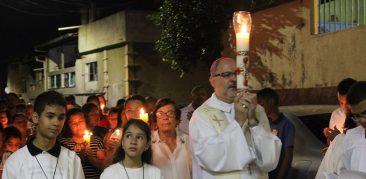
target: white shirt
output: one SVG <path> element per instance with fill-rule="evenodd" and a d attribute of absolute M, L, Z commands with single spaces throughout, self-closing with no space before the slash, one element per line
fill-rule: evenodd
<path fill-rule="evenodd" d="M 164 142 L 159 139 L 158 131 L 154 131 L 152 135 L 152 142 L 151 147 L 153 152 L 152 159 L 152 164 L 160 168 L 163 176 L 167 179 L 191 179 L 192 163 L 192 155 L 190 150 L 189 139 L 187 135 L 180 132 L 176 130 L 177 137 L 176 138 L 176 146 L 175 151 L 171 152 L 168 146 Z"/>
<path fill-rule="evenodd" d="M 347 130 L 347 132 L 344 141 L 343 162 L 344 167 L 348 170 L 358 171 L 366 173 L 366 145 L 365 132 L 365 128 L 361 126 L 351 129 Z"/>
<path fill-rule="evenodd" d="M 54 179 L 84 179 L 84 175 L 80 160 L 74 151 L 71 151 L 66 148 L 61 146 L 61 151 L 58 160 L 57 168 L 56 169 L 57 158 L 49 153 L 44 151 L 36 156 L 32 156 L 28 149 L 28 146 L 26 145 L 11 155 L 6 161 L 4 169 L 2 176 L 2 179 L 42 179 L 46 178 L 43 172 L 44 171 L 49 179 L 52 179 L 56 167 Z M 39 162 L 38 164 L 37 159 Z M 40 164 L 42 167 L 41 169 Z"/>
<path fill-rule="evenodd" d="M 227 174 L 234 172 L 239 172 L 240 178 L 247 179 L 268 178 L 268 172 L 276 168 L 279 159 L 281 147 L 281 142 L 279 138 L 275 136 L 270 132 L 269 123 L 263 108 L 258 105 L 256 111 L 256 116 L 259 121 L 259 125 L 249 129 L 252 135 L 249 139 L 255 146 L 249 146 L 246 138 L 247 126 L 241 127 L 235 120 L 235 115 L 234 104 L 229 104 L 219 100 L 214 93 L 205 103 L 212 107 L 223 111 L 228 121 L 228 126 L 219 134 L 203 116 L 199 110 L 195 111 L 190 121 L 190 138 L 193 157 L 192 171 L 193 179 L 203 179 L 228 178 Z"/>
<path fill-rule="evenodd" d="M 179 129 L 184 133 L 188 135 L 189 135 L 189 124 L 190 118 L 187 118 L 193 115 L 192 114 L 194 110 L 195 110 L 192 105 L 192 103 L 191 103 L 185 107 L 179 110 L 181 110 L 180 122 L 179 125 Z M 190 116 L 189 114 L 190 112 Z"/>
<path fill-rule="evenodd" d="M 101 175 L 100 179 L 150 179 L 161 179 L 163 178 L 159 169 L 158 168 L 153 166 L 146 163 L 144 163 L 144 167 L 138 168 L 126 168 L 124 169 L 122 165 L 118 162 L 106 168 Z"/>
<path fill-rule="evenodd" d="M 330 129 L 334 129 L 334 126 L 336 126 L 338 130 L 342 133 L 343 133 L 344 124 L 345 122 L 346 116 L 343 110 L 341 109 L 343 108 L 338 108 L 332 112 L 331 117 L 329 123 L 329 127 Z"/>
<path fill-rule="evenodd" d="M 316 175 L 316 179 L 326 179 L 326 176 L 333 175 L 331 174 L 339 175 L 341 170 L 343 166 L 342 160 L 343 148 L 343 141 L 344 143 L 345 134 L 338 134 L 334 139 L 330 145 L 318 169 L 318 171 Z"/>

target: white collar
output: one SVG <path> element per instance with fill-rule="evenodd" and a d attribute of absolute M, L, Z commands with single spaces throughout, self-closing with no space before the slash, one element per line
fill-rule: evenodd
<path fill-rule="evenodd" d="M 215 108 L 223 111 L 227 113 L 231 113 L 231 112 L 233 108 L 233 103 L 227 103 L 217 98 L 216 94 L 214 92 L 211 97 L 206 101 L 208 105 Z"/>

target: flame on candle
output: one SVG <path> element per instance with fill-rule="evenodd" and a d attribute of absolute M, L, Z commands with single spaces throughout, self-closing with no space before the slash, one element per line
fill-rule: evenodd
<path fill-rule="evenodd" d="M 145 122 L 146 123 L 148 123 L 148 114 L 146 113 L 145 112 L 143 108 L 142 109 L 141 107 L 140 112 L 139 118 Z"/>
<path fill-rule="evenodd" d="M 246 25 L 242 25 L 244 26 L 241 26 L 241 28 L 239 32 L 237 33 L 249 33 L 248 29 Z"/>
<path fill-rule="evenodd" d="M 251 16 L 249 12 L 243 11 L 238 11 L 234 13 L 233 22 L 234 29 L 236 33 L 249 33 L 251 29 Z"/>

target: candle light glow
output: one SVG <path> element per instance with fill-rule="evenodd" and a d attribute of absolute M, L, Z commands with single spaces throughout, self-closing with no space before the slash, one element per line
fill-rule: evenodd
<path fill-rule="evenodd" d="M 139 118 L 145 122 L 146 123 L 148 123 L 148 113 L 145 113 L 144 109 L 142 108 L 141 107 L 140 112 Z"/>
<path fill-rule="evenodd" d="M 88 146 L 90 146 L 90 141 L 92 133 L 87 130 L 85 130 L 83 138 L 87 145 Z"/>

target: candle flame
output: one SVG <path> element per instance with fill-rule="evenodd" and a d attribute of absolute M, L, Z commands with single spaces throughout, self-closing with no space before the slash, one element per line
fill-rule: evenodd
<path fill-rule="evenodd" d="M 91 136 L 93 134 L 87 130 L 85 130 L 84 135 L 85 136 Z"/>
<path fill-rule="evenodd" d="M 241 26 L 240 32 L 238 33 L 249 33 L 248 30 L 247 26 L 244 24 Z"/>
<path fill-rule="evenodd" d="M 140 114 L 144 114 L 145 112 L 143 108 L 140 109 Z"/>

